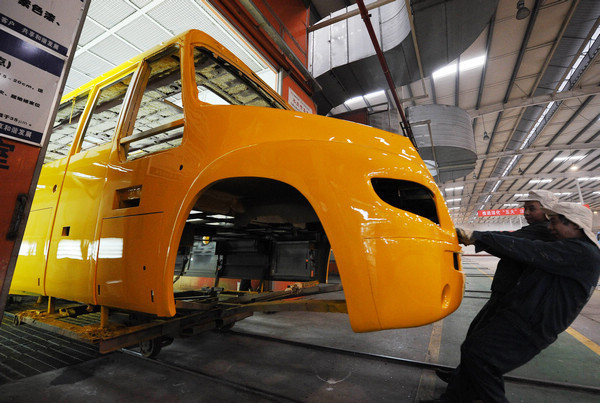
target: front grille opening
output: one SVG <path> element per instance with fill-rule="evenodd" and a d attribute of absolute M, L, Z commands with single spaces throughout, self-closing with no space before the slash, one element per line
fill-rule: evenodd
<path fill-rule="evenodd" d="M 439 225 L 439 220 L 433 194 L 429 189 L 422 185 L 414 182 L 385 178 L 372 178 L 371 183 L 377 195 L 385 202 L 395 207 L 412 213 L 428 219 Z"/>

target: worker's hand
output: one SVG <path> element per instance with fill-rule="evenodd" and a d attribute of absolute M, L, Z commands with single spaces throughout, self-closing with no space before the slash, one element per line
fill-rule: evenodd
<path fill-rule="evenodd" d="M 471 245 L 475 242 L 472 238 L 473 231 L 456 227 L 456 231 L 458 238 L 458 242 L 465 245 Z"/>

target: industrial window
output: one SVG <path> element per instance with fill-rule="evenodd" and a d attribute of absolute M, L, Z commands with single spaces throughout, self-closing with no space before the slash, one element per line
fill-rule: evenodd
<path fill-rule="evenodd" d="M 210 104 L 223 105 L 243 105 L 258 106 L 276 108 L 284 108 L 279 102 L 253 81 L 247 78 L 245 74 L 226 61 L 218 57 L 208 50 L 200 48 L 194 48 L 194 56 L 196 83 L 199 91 L 198 97 L 200 101 Z"/>
<path fill-rule="evenodd" d="M 110 84 L 101 89 L 98 95 L 93 109 L 91 115 L 87 120 L 86 128 L 80 151 L 85 151 L 94 147 L 110 142 L 114 134 L 118 119 L 125 95 L 132 79 L 133 73 L 117 81 Z"/>
<path fill-rule="evenodd" d="M 395 207 L 426 218 L 439 225 L 439 220 L 433 193 L 426 187 L 417 183 L 408 181 L 385 178 L 373 178 L 371 181 L 373 187 L 378 196 L 385 202 Z"/>
<path fill-rule="evenodd" d="M 82 114 L 84 110 L 90 93 L 88 92 L 69 99 L 60 105 L 55 120 L 51 136 L 45 156 L 44 164 L 67 156 L 75 136 L 80 120 Z"/>
<path fill-rule="evenodd" d="M 128 160 L 136 159 L 152 153 L 168 150 L 181 144 L 183 135 L 183 121 L 182 86 L 178 48 L 174 47 L 149 60 L 145 67 L 148 78 L 131 134 L 121 139 L 120 144 L 125 147 Z"/>

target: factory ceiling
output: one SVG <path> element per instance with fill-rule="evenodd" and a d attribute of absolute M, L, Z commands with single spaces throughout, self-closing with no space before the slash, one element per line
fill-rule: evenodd
<path fill-rule="evenodd" d="M 547 189 L 559 194 L 560 200 L 583 201 L 596 212 L 600 210 L 600 116 L 600 68 L 597 57 L 600 41 L 600 2 L 592 0 L 498 0 L 495 12 L 481 26 L 481 30 L 457 57 L 446 66 L 424 66 L 411 83 L 400 82 L 396 87 L 404 108 L 430 104 L 447 105 L 464 109 L 471 119 L 476 157 L 473 170 L 464 176 L 443 182 L 438 177 L 438 184 L 444 193 L 456 225 L 476 220 L 486 222 L 506 221 L 511 217 L 477 218 L 477 210 L 493 210 L 517 207 L 516 197 L 533 189 Z M 272 67 L 251 48 L 213 8 L 208 0 L 92 0 L 67 83 L 66 93 L 135 55 L 189 28 L 204 30 L 227 47 L 268 82 L 275 83 L 275 73 Z M 460 0 L 395 0 L 411 8 L 413 23 L 433 11 L 442 14 L 450 26 Z M 311 24 L 315 24 L 344 8 L 354 6 L 355 0 L 303 0 L 311 10 Z M 369 109 L 369 97 L 365 96 L 360 102 L 341 102 L 330 115 L 361 107 Z M 447 52 L 457 35 L 452 32 L 440 47 L 449 58 L 453 52 Z M 418 41 L 427 29 L 417 23 L 415 32 Z M 426 59 L 431 50 L 417 47 L 416 54 Z M 475 0 L 470 3 L 494 4 L 497 0 Z M 392 106 L 392 98 L 388 90 L 383 98 Z M 384 91 L 388 85 L 383 79 L 379 88 Z M 468 16 L 471 10 L 464 9 L 460 13 Z"/>
<path fill-rule="evenodd" d="M 494 210 L 518 207 L 517 198 L 533 189 L 546 189 L 555 192 L 561 200 L 587 203 L 596 213 L 600 208 L 600 100 L 600 68 L 597 58 L 600 45 L 600 2 L 592 0 L 499 0 L 496 11 L 474 42 L 446 66 L 409 84 L 399 83 L 396 87 L 404 107 L 434 104 L 455 106 L 465 110 L 471 118 L 476 150 L 475 169 L 466 176 L 443 182 L 438 179 L 438 185 L 443 191 L 455 223 L 508 221 L 516 218 L 504 216 L 478 217 L 478 210 Z M 434 8 L 450 10 L 458 1 L 412 0 L 412 19 Z M 359 101 L 353 98 L 333 110 L 333 115 L 358 108 L 371 109 L 368 96 Z M 333 11 L 324 7 L 336 3 L 344 8 L 355 1 L 324 2 L 313 1 L 313 8 L 324 18 Z M 419 37 L 418 25 L 415 34 Z"/>

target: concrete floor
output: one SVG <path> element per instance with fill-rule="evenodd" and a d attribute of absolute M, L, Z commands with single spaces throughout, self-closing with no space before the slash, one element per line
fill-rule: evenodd
<path fill-rule="evenodd" d="M 466 298 L 458 311 L 443 320 L 427 326 L 362 334 L 352 333 L 347 315 L 297 312 L 259 313 L 236 324 L 232 333 L 208 332 L 193 337 L 177 339 L 162 351 L 156 360 L 147 360 L 121 351 L 0 385 L 0 401 L 85 401 L 89 402 L 120 401 L 290 401 L 313 402 L 412 402 L 436 396 L 443 391 L 444 385 L 431 371 L 396 363 L 391 360 L 379 360 L 311 348 L 247 335 L 263 336 L 310 344 L 454 366 L 459 362 L 459 348 L 471 319 L 485 302 L 482 298 L 489 287 L 497 260 L 491 257 L 465 256 L 462 263 L 468 277 Z M 600 388 L 600 291 L 597 290 L 590 302 L 568 332 L 563 333 L 556 342 L 528 364 L 514 371 L 511 375 Z M 506 382 L 507 396 L 511 402 L 598 402 L 600 398 L 598 394 L 511 382 Z M 0 376 L 4 369 L 0 360 Z"/>

